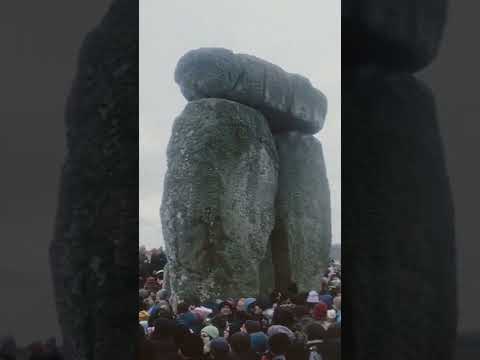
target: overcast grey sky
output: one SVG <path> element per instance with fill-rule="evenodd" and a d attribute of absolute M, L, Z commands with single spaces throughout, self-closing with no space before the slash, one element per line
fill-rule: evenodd
<path fill-rule="evenodd" d="M 225 47 L 235 52 L 247 53 L 264 59 L 278 65 L 287 71 L 301 74 L 309 78 L 314 86 L 321 90 L 328 98 L 329 106 L 325 127 L 317 136 L 323 143 L 332 201 L 332 223 L 333 243 L 339 243 L 341 234 L 341 30 L 341 2 L 337 0 L 273 0 L 265 1 L 251 0 L 235 1 L 215 0 L 193 1 L 175 1 L 141 0 L 140 5 L 140 161 L 139 185 L 140 243 L 150 247 L 157 247 L 163 244 L 159 212 L 163 188 L 163 178 L 166 171 L 166 149 L 174 119 L 187 104 L 173 78 L 175 66 L 179 58 L 189 50 L 201 47 Z"/>

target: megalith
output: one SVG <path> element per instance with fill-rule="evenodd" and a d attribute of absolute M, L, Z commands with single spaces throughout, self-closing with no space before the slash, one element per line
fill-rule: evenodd
<path fill-rule="evenodd" d="M 273 137 L 264 116 L 253 108 L 224 99 L 209 98 L 189 102 L 181 115 L 175 119 L 167 152 L 168 165 L 161 208 L 161 219 L 168 260 L 167 270 L 170 290 L 174 298 L 180 300 L 193 296 L 198 297 L 203 301 L 226 297 L 255 296 L 260 290 L 259 266 L 267 255 L 267 246 L 270 233 L 274 225 L 274 208 L 277 189 L 278 157 Z"/>
<path fill-rule="evenodd" d="M 264 60 L 250 55 L 242 54 L 235 54 L 229 50 L 221 48 L 201 48 L 187 52 L 179 61 L 175 71 L 175 79 L 186 99 L 190 101 L 205 98 L 224 98 L 250 106 L 258 110 L 267 118 L 272 132 L 297 131 L 313 134 L 321 130 L 324 124 L 327 108 L 327 100 L 324 94 L 312 86 L 309 80 L 301 75 L 288 73 L 279 67 Z"/>
<path fill-rule="evenodd" d="M 362 69 L 342 80 L 342 117 L 349 125 L 342 128 L 342 143 L 349 145 L 342 149 L 342 196 L 345 200 L 342 209 L 342 258 L 349 260 L 343 288 L 347 295 L 341 309 L 353 316 L 342 323 L 350 329 L 342 341 L 346 341 L 354 359 L 452 359 L 455 339 L 456 299 L 455 249 L 452 202 L 440 135 L 437 123 L 434 101 L 431 90 L 409 73 L 385 73 L 377 69 Z"/>
<path fill-rule="evenodd" d="M 321 143 L 316 137 L 296 132 L 287 132 L 275 136 L 276 145 L 279 157 L 279 167 L 278 188 L 275 211 L 275 227 L 272 233 L 271 238 L 276 287 L 280 289 L 286 289 L 291 281 L 296 283 L 299 291 L 307 291 L 320 288 L 321 279 L 328 264 L 331 242 L 331 226 L 330 193 L 322 147 Z"/>
<path fill-rule="evenodd" d="M 68 100 L 66 112 L 67 148 L 61 179 L 55 234 L 50 247 L 50 256 L 57 308 L 63 339 L 63 345 L 66 359 L 85 360 L 130 360 L 135 358 L 138 316 L 136 311 L 138 302 L 138 111 L 138 2 L 127 0 L 116 0 L 98 26 L 86 38 L 81 49 L 76 77 Z"/>

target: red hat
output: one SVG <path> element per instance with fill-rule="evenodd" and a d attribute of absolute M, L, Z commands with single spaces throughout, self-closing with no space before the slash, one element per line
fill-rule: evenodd
<path fill-rule="evenodd" d="M 313 310 L 313 314 L 312 314 L 315 320 L 321 320 L 325 318 L 327 313 L 328 308 L 326 304 L 322 302 L 320 302 L 314 306 Z"/>

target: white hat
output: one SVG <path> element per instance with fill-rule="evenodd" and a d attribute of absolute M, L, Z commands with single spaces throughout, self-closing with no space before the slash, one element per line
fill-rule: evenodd
<path fill-rule="evenodd" d="M 313 290 L 309 292 L 308 295 L 306 302 L 309 303 L 319 303 L 320 301 L 318 292 L 317 292 Z"/>

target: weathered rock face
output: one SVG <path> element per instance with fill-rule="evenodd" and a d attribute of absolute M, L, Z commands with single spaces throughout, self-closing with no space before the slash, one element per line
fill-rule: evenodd
<path fill-rule="evenodd" d="M 67 150 L 62 176 L 55 236 L 50 249 L 51 263 L 57 306 L 67 359 L 84 360 L 135 359 L 135 341 L 137 334 L 138 272 L 138 2 L 127 0 L 116 0 L 97 29 L 87 36 L 81 50 L 78 71 L 68 103 L 66 114 L 67 138 Z"/>
<path fill-rule="evenodd" d="M 165 179 L 161 211 L 162 225 L 168 260 L 168 275 L 172 293 L 179 299 L 197 295 L 202 300 L 228 297 L 251 296 L 259 292 L 259 266 L 266 255 L 269 235 L 274 225 L 274 205 L 277 186 L 278 160 L 274 141 L 265 118 L 256 110 L 231 101 L 219 99 L 204 99 L 189 103 L 183 112 L 175 121 L 168 149 L 168 169 Z"/>
<path fill-rule="evenodd" d="M 428 89 L 411 75 L 382 73 L 374 69 L 360 70 L 342 80 L 342 111 L 343 123 L 348 125 L 342 127 L 342 143 L 349 145 L 342 147 L 342 196 L 345 200 L 342 209 L 342 258 L 349 263 L 342 288 L 347 295 L 341 309 L 354 316 L 342 319 L 343 325 L 350 330 L 341 340 L 347 342 L 353 359 L 453 359 L 456 316 L 455 248 L 452 204 L 441 139 L 438 131 L 433 97 Z"/>
<path fill-rule="evenodd" d="M 406 1 L 388 0 L 347 0 L 342 2 L 342 58 L 345 64 L 374 64 L 396 70 L 415 72 L 428 65 L 436 55 L 440 44 L 446 20 L 447 6 L 447 0 L 410 0 Z"/>
<path fill-rule="evenodd" d="M 275 65 L 253 56 L 242 54 L 235 54 L 229 50 L 220 48 L 201 48 L 187 53 L 179 60 L 175 73 L 175 79 L 187 100 L 195 100 L 205 98 L 222 98 L 238 102 L 252 107 L 263 113 L 269 122 L 270 127 L 273 132 L 289 131 L 298 131 L 312 134 L 318 132 L 323 126 L 327 109 L 327 101 L 325 96 L 311 85 L 310 81 L 302 76 L 288 73 Z"/>
<path fill-rule="evenodd" d="M 322 275 L 328 264 L 331 242 L 331 223 L 330 194 L 322 148 L 320 141 L 311 135 L 307 135 L 291 132 L 275 136 L 280 165 L 278 185 L 278 192 L 276 200 L 276 222 L 271 238 L 276 287 L 284 290 L 292 280 L 296 282 L 300 291 L 308 291 L 320 287 Z"/>

